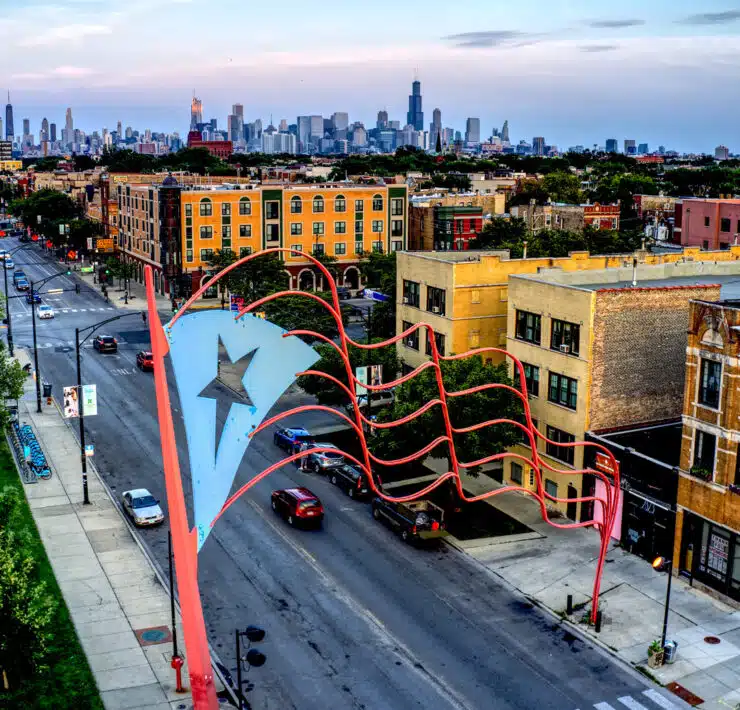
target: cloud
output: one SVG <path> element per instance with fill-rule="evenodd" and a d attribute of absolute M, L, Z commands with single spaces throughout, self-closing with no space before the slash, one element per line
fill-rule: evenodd
<path fill-rule="evenodd" d="M 30 81 L 41 81 L 51 79 L 79 79 L 84 77 L 88 77 L 97 73 L 95 70 L 85 67 L 79 67 L 63 65 L 46 72 L 30 72 L 15 74 L 12 76 L 12 80 Z"/>
<path fill-rule="evenodd" d="M 516 30 L 495 30 L 491 31 L 484 31 L 468 32 L 450 35 L 442 38 L 453 43 L 455 47 L 462 48 L 478 48 L 504 46 L 518 47 L 537 43 L 545 35 L 539 34 L 526 33 Z"/>
<path fill-rule="evenodd" d="M 589 27 L 597 29 L 619 29 L 644 25 L 646 21 L 639 19 L 617 19 L 615 20 L 598 20 L 587 23 Z"/>
<path fill-rule="evenodd" d="M 725 11 L 712 13 L 711 12 L 705 13 L 693 14 L 676 22 L 680 24 L 697 25 L 711 25 L 734 21 L 740 19 L 740 10 L 729 10 Z"/>
<path fill-rule="evenodd" d="M 578 47 L 581 52 L 592 53 L 597 53 L 613 51 L 617 50 L 621 47 L 619 45 L 611 44 L 603 44 L 599 45 L 583 45 Z"/>
<path fill-rule="evenodd" d="M 46 46 L 61 43 L 78 41 L 86 37 L 106 35 L 112 34 L 113 30 L 110 26 L 99 24 L 75 24 L 55 27 L 50 28 L 44 31 L 29 35 L 20 42 L 19 46 L 31 47 Z"/>

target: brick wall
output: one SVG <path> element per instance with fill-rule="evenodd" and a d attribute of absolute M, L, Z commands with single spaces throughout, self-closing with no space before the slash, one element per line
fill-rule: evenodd
<path fill-rule="evenodd" d="M 592 379 L 589 428 L 593 430 L 680 417 L 683 409 L 683 400 L 689 305 L 691 299 L 715 300 L 719 298 L 720 286 L 693 286 L 687 287 L 612 289 L 597 290 L 593 329 Z"/>

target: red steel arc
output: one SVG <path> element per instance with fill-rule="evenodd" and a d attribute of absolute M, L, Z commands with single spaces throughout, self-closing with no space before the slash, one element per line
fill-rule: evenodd
<path fill-rule="evenodd" d="M 313 293 L 286 290 L 262 298 L 243 308 L 234 317 L 238 319 L 272 301 L 286 296 L 310 298 L 324 307 L 333 318 L 339 334 L 338 344 L 323 334 L 307 330 L 285 332 L 284 337 L 310 336 L 335 348 L 341 357 L 346 375 L 346 382 L 317 370 L 308 370 L 295 375 L 323 377 L 333 381 L 353 402 L 358 381 L 351 366 L 349 348 L 373 350 L 391 345 L 421 330 L 428 339 L 432 358 L 410 373 L 381 385 L 362 384 L 370 391 L 382 391 L 411 380 L 427 369 L 433 368 L 439 395 L 402 419 L 380 423 L 369 420 L 357 406 L 353 408 L 353 419 L 332 408 L 319 405 L 307 405 L 284 412 L 262 422 L 249 436 L 255 436 L 285 418 L 308 410 L 328 412 L 346 422 L 355 433 L 360 444 L 360 458 L 341 451 L 345 458 L 364 471 L 374 494 L 388 501 L 405 502 L 422 498 L 447 481 L 452 480 L 461 501 L 475 502 L 514 491 L 528 495 L 537 501 L 543 521 L 560 529 L 593 527 L 599 532 L 599 547 L 592 594 L 591 621 L 596 621 L 602 575 L 610 537 L 616 520 L 620 481 L 619 471 L 612 453 L 606 447 L 590 442 L 563 443 L 551 441 L 538 430 L 532 419 L 522 362 L 506 351 L 498 348 L 481 348 L 446 357 L 439 354 L 432 326 L 426 323 L 418 323 L 402 333 L 379 343 L 357 343 L 349 338 L 344 327 L 336 284 L 328 269 L 312 256 L 286 248 L 272 248 L 242 258 L 222 270 L 194 293 L 164 329 L 156 312 L 152 268 L 147 266 L 145 272 L 158 411 L 168 503 L 170 514 L 178 587 L 183 616 L 183 629 L 194 705 L 197 710 L 214 710 L 218 707 L 197 577 L 197 537 L 194 530 L 189 529 L 175 437 L 164 359 L 170 350 L 166 332 L 218 280 L 243 264 L 266 255 L 298 255 L 307 260 L 322 273 L 331 293 L 331 303 Z M 411 455 L 394 460 L 381 460 L 370 451 L 364 427 L 390 429 L 409 423 L 436 407 L 440 408 L 444 424 L 439 436 Z M 490 383 L 456 392 L 446 390 L 441 366 L 443 362 L 496 353 L 511 361 L 521 388 L 501 383 Z M 381 489 L 375 467 L 399 465 L 419 460 L 442 444 L 447 447 L 450 469 L 421 490 L 406 496 L 389 496 Z M 524 422 L 503 418 L 493 418 L 462 429 L 455 426 L 449 414 L 448 400 L 494 389 L 504 390 L 520 400 L 524 415 Z M 530 447 L 531 457 L 504 452 L 468 462 L 459 461 L 453 437 L 495 425 L 508 425 L 520 429 Z M 535 490 L 509 485 L 472 497 L 464 491 L 461 474 L 464 470 L 507 458 L 520 461 L 531 467 L 535 477 Z M 611 474 L 592 469 L 556 469 L 540 457 L 537 447 L 537 440 L 562 448 L 592 447 L 602 452 L 611 461 Z M 544 489 L 543 469 L 555 475 L 592 475 L 604 483 L 604 498 L 594 495 L 568 499 L 553 496 Z M 578 522 L 562 523 L 551 518 L 547 503 L 582 502 L 601 507 L 601 518 Z M 322 447 L 287 456 L 253 477 L 227 499 L 211 526 L 245 493 L 275 470 L 304 456 L 329 450 Z"/>

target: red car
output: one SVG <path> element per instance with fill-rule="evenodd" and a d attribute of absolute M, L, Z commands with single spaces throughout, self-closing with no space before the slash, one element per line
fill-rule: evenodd
<path fill-rule="evenodd" d="M 303 487 L 272 491 L 271 502 L 273 510 L 283 517 L 291 525 L 310 525 L 321 526 L 324 515 L 323 507 L 318 497 L 309 490 Z"/>
<path fill-rule="evenodd" d="M 153 371 L 153 356 L 152 352 L 148 351 L 141 351 L 137 353 L 136 360 L 137 367 L 143 371 Z"/>

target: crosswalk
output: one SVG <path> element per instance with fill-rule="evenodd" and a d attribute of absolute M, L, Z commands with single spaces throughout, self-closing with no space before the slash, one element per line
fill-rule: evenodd
<path fill-rule="evenodd" d="M 101 307 L 97 308 L 93 307 L 91 308 L 54 308 L 55 314 L 82 313 L 88 312 L 93 313 L 117 310 L 113 307 Z M 30 312 L 20 312 L 18 313 L 13 313 L 13 318 L 31 317 Z"/>
<path fill-rule="evenodd" d="M 592 706 L 595 710 L 640 710 L 678 710 L 687 707 L 682 701 L 678 700 L 672 701 L 656 689 L 652 688 L 642 692 L 638 699 L 630 695 L 618 697 L 607 701 L 598 702 Z"/>
<path fill-rule="evenodd" d="M 55 342 L 41 342 L 37 343 L 37 349 L 45 349 L 56 348 L 63 352 L 70 352 L 75 350 L 75 341 L 72 340 L 64 341 L 59 340 Z M 127 341 L 119 335 L 115 336 L 119 346 L 127 344 Z M 82 348 L 94 348 L 93 342 L 89 341 L 82 344 Z M 32 348 L 31 344 L 22 345 L 22 347 Z M 106 357 L 111 357 L 110 355 L 106 355 Z"/>

